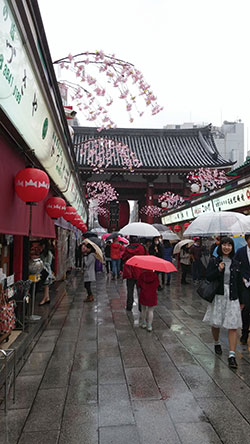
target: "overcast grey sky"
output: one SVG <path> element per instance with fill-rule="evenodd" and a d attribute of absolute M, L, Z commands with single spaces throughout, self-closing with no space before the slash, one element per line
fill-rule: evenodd
<path fill-rule="evenodd" d="M 132 63 L 143 72 L 145 78 L 157 96 L 159 104 L 164 106 L 164 111 L 152 118 L 149 113 L 135 120 L 133 125 L 129 124 L 127 115 L 122 106 L 116 108 L 116 123 L 121 127 L 145 127 L 160 128 L 165 124 L 189 122 L 189 121 L 211 123 L 219 126 L 223 120 L 232 120 L 241 119 L 248 128 L 250 120 L 250 72 L 249 53 L 250 31 L 249 21 L 250 13 L 250 0 L 129 0 L 125 2 L 118 0 L 67 1 L 63 0 L 40 0 L 39 4 L 53 61 L 66 55 L 86 51 L 94 51 L 100 49 Z"/>

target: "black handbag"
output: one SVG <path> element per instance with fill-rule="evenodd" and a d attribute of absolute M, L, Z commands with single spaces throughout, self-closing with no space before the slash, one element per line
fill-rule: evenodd
<path fill-rule="evenodd" d="M 203 280 L 200 284 L 197 289 L 197 292 L 201 298 L 211 303 L 213 300 L 220 284 L 218 280 L 209 281 L 207 280 Z"/>

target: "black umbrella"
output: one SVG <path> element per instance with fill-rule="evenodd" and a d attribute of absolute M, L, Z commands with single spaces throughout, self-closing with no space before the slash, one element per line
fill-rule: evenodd
<path fill-rule="evenodd" d="M 120 234 L 118 232 L 114 232 L 112 233 L 108 236 L 105 238 L 105 241 L 111 240 L 117 238 Z"/>
<path fill-rule="evenodd" d="M 98 237 L 98 236 L 97 234 L 90 231 L 86 231 L 88 232 L 83 233 L 83 237 L 85 238 L 89 238 Z"/>

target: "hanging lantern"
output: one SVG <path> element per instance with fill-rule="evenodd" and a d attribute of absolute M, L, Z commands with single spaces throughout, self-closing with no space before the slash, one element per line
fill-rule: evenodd
<path fill-rule="evenodd" d="M 85 233 L 87 231 L 87 227 L 85 223 L 84 222 L 80 222 L 77 227 L 78 228 L 83 232 L 81 233 Z"/>
<path fill-rule="evenodd" d="M 43 200 L 47 195 L 50 187 L 50 183 L 48 175 L 43 171 L 39 169 L 35 168 L 27 168 L 20 170 L 17 174 L 15 178 L 15 190 L 19 198 L 28 204 L 34 204 Z"/>
<path fill-rule="evenodd" d="M 168 203 L 164 201 L 162 202 L 161 203 L 161 207 L 163 208 L 167 208 L 168 207 Z"/>
<path fill-rule="evenodd" d="M 64 215 L 64 214 L 66 210 L 66 204 L 65 200 L 59 197 L 52 197 L 48 199 L 46 203 L 46 211 L 49 216 L 53 219 L 56 219 Z"/>
<path fill-rule="evenodd" d="M 193 183 L 190 188 L 193 194 L 194 193 L 199 193 L 200 189 L 200 188 L 199 184 L 195 183 Z"/>
<path fill-rule="evenodd" d="M 168 226 L 169 229 L 173 231 L 173 227 L 172 226 Z"/>
<path fill-rule="evenodd" d="M 181 230 L 181 226 L 177 224 L 177 225 L 174 226 L 174 231 L 176 232 L 180 232 Z"/>
<path fill-rule="evenodd" d="M 73 220 L 71 221 L 72 225 L 76 226 L 77 228 L 79 224 L 81 222 L 83 222 L 81 216 L 77 214 L 76 214 Z"/>
<path fill-rule="evenodd" d="M 71 206 L 67 206 L 66 209 L 65 213 L 63 214 L 63 218 L 67 221 L 71 222 L 75 217 L 77 213 L 76 209 L 75 208 Z"/>
<path fill-rule="evenodd" d="M 184 229 L 186 230 L 190 224 L 190 222 L 186 222 L 184 225 Z"/>

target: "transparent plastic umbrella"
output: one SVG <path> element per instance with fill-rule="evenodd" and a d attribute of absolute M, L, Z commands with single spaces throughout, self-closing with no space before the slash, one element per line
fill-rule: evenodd
<path fill-rule="evenodd" d="M 147 223 L 139 222 L 135 222 L 129 224 L 125 226 L 119 231 L 120 235 L 124 236 L 129 235 L 127 236 L 147 237 L 160 237 L 161 233 L 152 225 Z"/>
<path fill-rule="evenodd" d="M 188 227 L 183 234 L 184 237 L 200 236 L 207 237 L 217 235 L 243 235 L 250 232 L 250 223 L 247 217 L 241 213 L 233 212 L 225 212 L 213 212 L 205 213 L 197 217 Z"/>
<path fill-rule="evenodd" d="M 153 224 L 153 228 L 154 226 L 160 233 L 163 239 L 163 240 L 167 240 L 176 241 L 180 240 L 180 237 L 169 228 L 166 226 L 162 224 Z"/>

